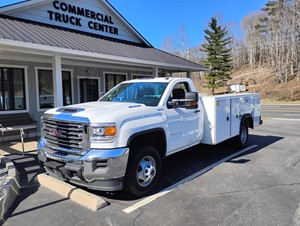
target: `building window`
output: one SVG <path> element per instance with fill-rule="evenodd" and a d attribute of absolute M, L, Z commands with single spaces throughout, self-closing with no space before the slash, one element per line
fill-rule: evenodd
<path fill-rule="evenodd" d="M 1 67 L 0 70 L 0 111 L 23 110 L 27 109 L 26 108 L 25 86 L 25 82 L 24 69 L 18 68 L 7 68 Z"/>
<path fill-rule="evenodd" d="M 50 70 L 38 70 L 38 78 L 39 98 L 39 105 L 40 109 L 54 108 L 54 99 L 53 82 L 52 71 Z"/>
<path fill-rule="evenodd" d="M 106 93 L 108 91 L 115 86 L 120 83 L 126 80 L 126 74 L 105 74 L 105 89 Z"/>
<path fill-rule="evenodd" d="M 132 79 L 143 79 L 152 78 L 152 75 L 138 75 L 134 74 L 136 75 L 132 75 Z"/>
<path fill-rule="evenodd" d="M 52 70 L 43 69 L 39 69 L 38 72 L 38 85 L 39 107 L 40 109 L 44 109 L 53 108 L 54 106 L 54 99 L 53 78 L 53 74 Z M 64 106 L 72 104 L 72 99 L 71 72 L 69 71 L 63 71 L 62 73 L 62 77 L 63 99 L 63 104 Z"/>

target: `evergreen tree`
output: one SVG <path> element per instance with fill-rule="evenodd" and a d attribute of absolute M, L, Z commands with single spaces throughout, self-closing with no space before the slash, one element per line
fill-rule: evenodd
<path fill-rule="evenodd" d="M 229 37 L 228 32 L 226 28 L 222 28 L 218 23 L 216 18 L 212 18 L 209 24 L 209 29 L 204 30 L 207 43 L 203 45 L 203 51 L 208 55 L 204 63 L 211 69 L 207 75 L 207 80 L 206 87 L 212 89 L 212 94 L 214 94 L 216 88 L 222 87 L 226 85 L 226 83 L 230 78 L 231 61 L 231 57 L 229 45 L 232 39 Z"/>
<path fill-rule="evenodd" d="M 284 5 L 287 0 L 270 0 L 265 4 L 265 8 L 262 8 L 262 11 L 264 11 L 266 16 L 259 19 L 260 23 L 255 26 L 261 33 L 266 33 L 272 26 L 273 25 L 275 29 L 277 27 L 280 21 L 280 19 L 279 19 L 282 15 L 281 9 L 282 10 L 284 6 Z"/>

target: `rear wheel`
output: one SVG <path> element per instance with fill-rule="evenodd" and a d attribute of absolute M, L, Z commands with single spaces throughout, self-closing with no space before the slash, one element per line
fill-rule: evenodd
<path fill-rule="evenodd" d="M 158 152 L 155 147 L 149 146 L 138 146 L 132 148 L 130 157 L 124 182 L 125 182 L 124 186 L 126 191 L 136 196 L 141 196 L 151 191 L 158 181 L 161 173 L 161 160 L 160 156 Z"/>
<path fill-rule="evenodd" d="M 240 148 L 244 147 L 247 143 L 249 134 L 248 131 L 248 124 L 245 120 L 241 123 L 239 135 L 235 137 L 235 142 L 236 146 Z"/>

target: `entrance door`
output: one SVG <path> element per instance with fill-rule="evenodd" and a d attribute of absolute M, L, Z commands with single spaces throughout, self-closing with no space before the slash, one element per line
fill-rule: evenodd
<path fill-rule="evenodd" d="M 97 101 L 99 98 L 99 79 L 97 78 L 92 79 L 88 78 L 81 78 L 79 79 L 80 97 L 80 103 L 82 103 L 92 101 Z"/>

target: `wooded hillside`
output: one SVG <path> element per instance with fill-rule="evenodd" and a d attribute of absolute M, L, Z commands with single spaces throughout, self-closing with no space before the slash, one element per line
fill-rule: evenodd
<path fill-rule="evenodd" d="M 228 48 L 231 48 L 232 66 L 231 77 L 233 79 L 227 82 L 231 84 L 242 82 L 240 78 L 244 77 L 243 82 L 255 81 L 257 83 L 253 91 L 260 92 L 263 98 L 290 100 L 300 100 L 300 0 L 275 0 L 273 1 L 267 1 L 265 7 L 258 11 L 244 17 L 240 24 L 241 26 L 242 35 L 236 35 L 231 32 L 232 42 Z M 183 26 L 177 36 L 179 40 L 167 39 L 162 43 L 163 50 L 174 53 L 180 56 L 198 63 L 202 63 L 207 56 L 201 50 L 202 43 L 199 47 L 188 47 L 186 33 Z M 197 73 L 192 76 L 202 88 L 204 85 L 205 76 L 201 74 Z"/>
<path fill-rule="evenodd" d="M 298 82 L 300 79 L 300 0 L 277 0 L 275 1 L 268 1 L 265 7 L 260 11 L 247 16 L 242 20 L 242 30 L 245 36 L 241 39 L 235 38 L 232 44 L 233 69 L 238 69 L 245 66 L 250 66 L 251 68 L 267 66 L 271 68 L 278 82 L 278 83 L 285 84 L 295 78 Z"/>

